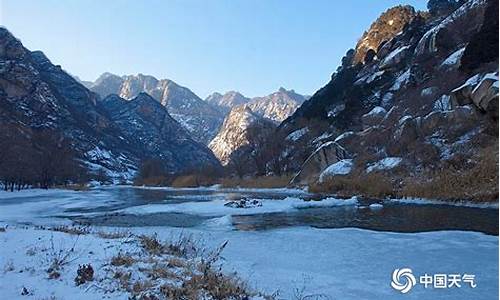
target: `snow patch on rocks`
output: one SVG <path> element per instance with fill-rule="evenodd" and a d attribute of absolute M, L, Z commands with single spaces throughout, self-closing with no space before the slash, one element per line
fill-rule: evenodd
<path fill-rule="evenodd" d="M 353 166 L 353 160 L 351 159 L 343 159 L 333 164 L 328 167 L 320 174 L 319 178 L 319 182 L 323 182 L 329 177 L 331 177 L 337 175 L 345 175 L 349 174 L 352 170 Z"/>
<path fill-rule="evenodd" d="M 369 165 L 366 170 L 368 174 L 369 173 L 373 171 L 386 170 L 388 170 L 396 167 L 402 162 L 402 158 L 398 157 L 388 157 L 380 160 L 374 163 Z"/>
<path fill-rule="evenodd" d="M 309 129 L 306 127 L 305 127 L 298 130 L 294 131 L 287 136 L 286 139 L 291 141 L 295 141 L 299 140 L 302 137 L 307 133 L 309 132 Z"/>

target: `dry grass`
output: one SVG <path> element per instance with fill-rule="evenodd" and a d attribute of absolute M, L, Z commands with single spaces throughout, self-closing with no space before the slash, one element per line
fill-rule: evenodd
<path fill-rule="evenodd" d="M 344 196 L 360 195 L 365 197 L 384 198 L 389 196 L 398 197 L 412 197 L 454 201 L 465 200 L 477 202 L 491 202 L 498 201 L 499 195 L 498 185 L 499 181 L 498 172 L 498 146 L 482 148 L 478 154 L 472 156 L 458 155 L 448 161 L 440 162 L 439 167 L 429 168 L 418 174 L 409 175 L 406 171 L 397 168 L 387 172 L 380 172 L 364 173 L 359 165 L 351 174 L 344 176 L 332 176 L 322 183 L 314 183 L 309 186 L 309 191 L 316 193 L 329 193 Z"/>
<path fill-rule="evenodd" d="M 171 183 L 171 178 L 164 176 L 156 176 L 154 177 L 142 178 L 134 180 L 134 185 L 143 186 L 141 185 L 150 186 L 165 186 Z"/>
<path fill-rule="evenodd" d="M 182 176 L 177 177 L 172 181 L 171 186 L 174 187 L 178 188 L 185 187 L 196 187 L 200 186 L 199 178 L 195 175 L 184 175 Z"/>
<path fill-rule="evenodd" d="M 344 176 L 335 176 L 328 178 L 324 183 L 314 183 L 309 186 L 309 191 L 316 193 L 329 193 L 347 197 L 355 195 L 362 195 L 367 197 L 382 198 L 393 195 L 395 189 L 393 184 L 389 178 L 385 174 L 377 172 L 368 173 L 368 174 L 357 172 L 356 173 Z"/>
<path fill-rule="evenodd" d="M 130 235 L 130 233 L 119 231 L 111 232 L 99 231 L 95 233 L 101 238 L 108 239 L 117 239 L 124 238 Z"/>
<path fill-rule="evenodd" d="M 499 194 L 498 185 L 499 181 L 498 172 L 498 148 L 490 148 L 483 149 L 476 157 L 469 159 L 464 158 L 461 162 L 455 161 L 451 162 L 442 168 L 437 170 L 424 172 L 424 174 L 418 178 L 407 178 L 399 195 L 405 197 L 419 197 L 446 200 L 468 200 L 478 202 L 487 202 L 498 201 Z"/>
<path fill-rule="evenodd" d="M 288 175 L 286 176 L 266 176 L 247 178 L 236 178 L 238 177 L 223 178 L 221 181 L 221 185 L 226 188 L 240 187 L 245 188 L 274 188 L 287 187 L 293 177 Z"/>
<path fill-rule="evenodd" d="M 111 265 L 116 266 L 127 266 L 127 267 L 132 265 L 137 261 L 129 254 L 124 254 L 120 252 L 119 253 L 111 258 Z"/>
<path fill-rule="evenodd" d="M 200 254 L 199 250 L 197 246 L 198 241 L 194 240 L 192 235 L 185 235 L 181 233 L 178 237 L 167 242 L 163 242 L 158 239 L 156 235 L 148 236 L 145 235 L 139 236 L 139 241 L 143 249 L 147 252 L 152 255 L 157 255 L 166 254 L 185 258 L 192 257 L 196 256 Z"/>
<path fill-rule="evenodd" d="M 156 236 L 152 236 L 142 235 L 140 236 L 139 237 L 139 241 L 142 248 L 147 252 L 152 255 L 159 255 L 163 253 L 164 251 L 164 245 L 160 242 Z"/>
<path fill-rule="evenodd" d="M 89 227 L 85 226 L 72 226 L 60 225 L 62 226 L 58 226 L 49 228 L 49 230 L 66 233 L 68 234 L 75 235 L 85 235 L 90 233 L 90 231 Z"/>

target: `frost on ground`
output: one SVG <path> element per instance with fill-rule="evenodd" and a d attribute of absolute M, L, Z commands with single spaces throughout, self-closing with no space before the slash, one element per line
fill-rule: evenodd
<path fill-rule="evenodd" d="M 40 229 L 8 227 L 5 232 L 0 232 L 1 257 L 0 288 L 5 299 L 19 299 L 24 292 L 36 299 L 126 299 L 143 296 L 159 295 L 159 299 L 204 299 L 200 298 L 175 298 L 193 291 L 205 295 L 212 293 L 250 293 L 255 298 L 263 297 L 252 291 L 259 289 L 268 294 L 274 294 L 276 299 L 294 299 L 298 295 L 324 295 L 323 299 L 401 299 L 401 294 L 390 288 L 391 274 L 395 268 L 410 267 L 416 274 L 453 273 L 475 274 L 478 286 L 474 289 L 466 287 L 460 289 L 436 290 L 415 286 L 411 293 L 404 295 L 405 299 L 489 299 L 498 291 L 498 237 L 471 232 L 447 231 L 411 234 L 392 233 L 353 229 L 317 229 L 304 227 L 252 232 L 243 232 L 231 230 L 211 231 L 194 229 L 188 230 L 169 228 L 133 228 L 128 232 L 112 229 L 105 231 L 94 230 L 80 235 Z M 75 281 L 79 266 L 92 265 L 93 279 L 77 285 Z M 190 246 L 198 237 L 204 237 L 206 248 L 215 250 L 204 252 Z M 211 262 L 211 257 L 224 257 L 223 273 L 218 264 L 213 262 L 211 271 L 207 273 L 205 266 Z M 53 259 L 65 257 L 56 269 L 58 276 L 47 272 L 53 265 Z M 232 274 L 235 270 L 248 284 L 243 284 Z M 212 297 L 212 299 L 245 299 L 241 297 Z M 215 290 L 205 289 L 212 286 L 214 280 L 217 284 Z M 184 239 L 179 237 L 195 237 Z"/>
<path fill-rule="evenodd" d="M 203 243 L 192 236 L 181 234 L 171 238 L 166 242 L 153 235 L 138 235 L 122 231 L 93 231 L 76 227 L 38 228 L 18 228 L 8 227 L 0 236 L 2 251 L 0 261 L 3 271 L 0 275 L 0 289 L 4 299 L 17 299 L 23 296 L 30 296 L 36 299 L 133 299 L 144 300 L 177 299 L 262 299 L 261 295 L 248 287 L 235 274 L 222 272 L 218 264 L 221 253 L 227 241 L 210 251 L 203 247 Z"/>

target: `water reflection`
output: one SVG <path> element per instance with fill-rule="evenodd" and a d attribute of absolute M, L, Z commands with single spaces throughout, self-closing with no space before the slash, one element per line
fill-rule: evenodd
<path fill-rule="evenodd" d="M 336 228 L 353 227 L 366 229 L 401 232 L 416 232 L 442 230 L 469 230 L 483 232 L 489 234 L 498 235 L 498 209 L 485 209 L 440 205 L 426 205 L 406 204 L 394 202 L 384 204 L 382 208 L 374 209 L 368 206 L 376 201 L 368 199 L 361 199 L 358 207 L 350 206 L 331 207 L 300 209 L 283 212 L 248 215 L 233 215 L 232 224 L 236 230 L 266 230 L 278 228 L 297 226 L 311 226 L 319 228 Z M 88 208 L 83 207 L 67 210 L 75 213 L 74 220 L 79 222 L 97 225 L 116 226 L 161 226 L 184 227 L 202 226 L 208 218 L 195 215 L 178 213 L 154 213 L 140 216 L 112 213 L 116 210 L 134 206 L 149 204 L 170 204 L 219 200 L 235 200 L 244 198 L 267 199 L 274 199 L 279 200 L 288 197 L 312 198 L 316 196 L 310 195 L 277 192 L 247 191 L 195 190 L 162 190 L 130 188 L 107 188 L 92 191 L 94 199 L 107 200 L 103 206 Z M 106 215 L 94 217 L 84 216 L 89 212 L 110 212 Z"/>

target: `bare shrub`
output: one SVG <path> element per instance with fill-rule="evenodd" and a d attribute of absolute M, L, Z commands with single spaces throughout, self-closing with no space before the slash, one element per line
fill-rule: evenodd
<path fill-rule="evenodd" d="M 60 270 L 66 265 L 78 259 L 78 255 L 75 251 L 75 247 L 78 241 L 78 237 L 70 248 L 65 248 L 61 247 L 57 250 L 54 244 L 53 237 L 51 237 L 50 242 L 50 248 L 47 254 L 48 258 L 49 267 L 46 271 L 49 279 L 56 279 L 60 277 Z"/>

